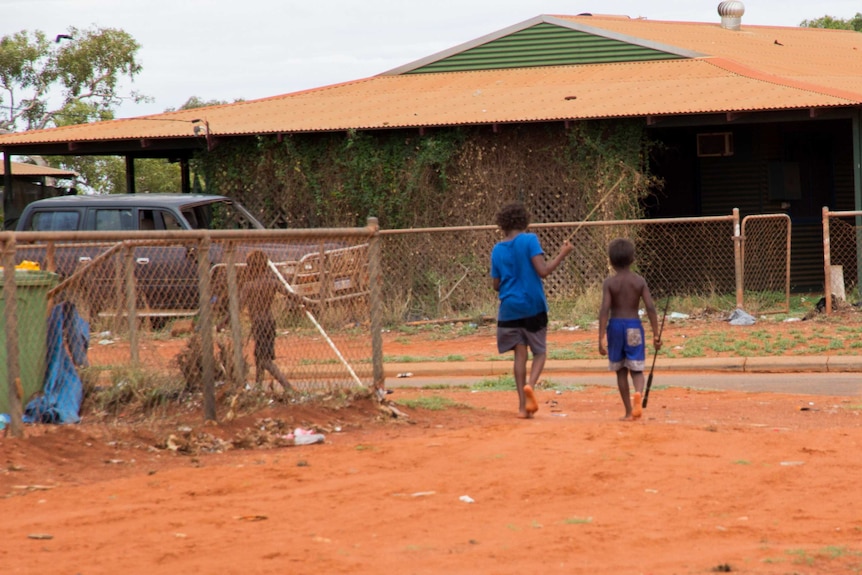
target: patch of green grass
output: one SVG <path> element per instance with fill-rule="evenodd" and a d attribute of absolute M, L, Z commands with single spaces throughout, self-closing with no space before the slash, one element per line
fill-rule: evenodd
<path fill-rule="evenodd" d="M 396 403 L 414 409 L 423 409 L 431 411 L 439 411 L 452 408 L 468 408 L 468 406 L 452 400 L 448 398 L 439 396 L 426 396 L 405 400 L 401 400 Z"/>
<path fill-rule="evenodd" d="M 792 549 L 785 552 L 793 558 L 793 562 L 797 564 L 802 564 L 810 566 L 814 564 L 814 558 L 806 550 L 802 549 Z"/>
<path fill-rule="evenodd" d="M 828 349 L 833 350 L 840 350 L 844 348 L 844 343 L 842 339 L 836 338 L 832 338 L 829 342 Z"/>
<path fill-rule="evenodd" d="M 683 357 L 691 358 L 692 357 L 702 357 L 705 355 L 704 348 L 702 344 L 696 341 L 691 341 L 685 345 L 680 354 Z"/>
<path fill-rule="evenodd" d="M 592 523 L 593 519 L 592 517 L 569 517 L 562 522 L 565 524 L 588 524 Z"/>
<path fill-rule="evenodd" d="M 413 356 L 384 356 L 384 363 L 415 363 L 438 362 L 461 362 L 465 361 L 465 357 L 461 355 L 451 355 L 439 357 Z"/>
<path fill-rule="evenodd" d="M 737 460 L 732 463 L 739 465 L 751 465 L 751 462 L 747 460 Z"/>
<path fill-rule="evenodd" d="M 482 391 L 501 391 L 516 390 L 516 385 L 513 375 L 506 374 L 508 375 L 502 375 L 492 379 L 484 379 L 471 386 L 471 389 Z"/>
<path fill-rule="evenodd" d="M 438 390 L 461 389 L 467 389 L 470 387 L 465 384 L 452 385 L 448 384 L 428 384 L 421 387 L 421 389 L 426 390 Z"/>
<path fill-rule="evenodd" d="M 596 344 L 592 342 L 577 342 L 570 345 L 568 348 L 560 350 L 552 350 L 548 352 L 548 359 L 557 360 L 595 359 L 596 353 Z"/>

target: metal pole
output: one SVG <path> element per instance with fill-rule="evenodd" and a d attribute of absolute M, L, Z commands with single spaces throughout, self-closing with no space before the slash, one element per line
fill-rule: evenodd
<path fill-rule="evenodd" d="M 136 308 L 135 264 L 133 247 L 125 247 L 124 252 L 123 264 L 124 263 L 126 311 L 128 323 L 130 350 L 130 360 L 133 366 L 137 366 L 139 362 L 139 344 Z"/>
<path fill-rule="evenodd" d="M 733 213 L 734 237 L 733 235 L 734 245 L 735 273 L 736 287 L 736 307 L 743 310 L 743 273 L 744 269 L 742 257 L 742 239 L 740 227 L 739 209 L 734 207 Z"/>
<path fill-rule="evenodd" d="M 369 227 L 374 231 L 369 241 L 369 271 L 370 293 L 369 297 L 372 350 L 373 384 L 380 397 L 385 393 L 385 377 L 383 361 L 382 322 L 382 299 L 381 288 L 382 284 L 381 261 L 381 244 L 378 219 L 370 216 L 367 221 Z"/>
<path fill-rule="evenodd" d="M 831 242 L 829 224 L 829 209 L 827 205 L 822 208 L 823 249 L 824 263 L 824 284 L 825 312 L 828 316 L 832 310 L 831 291 Z"/>
<path fill-rule="evenodd" d="M 236 267 L 236 250 L 233 242 L 228 242 L 226 257 L 226 268 L 231 336 L 233 351 L 234 375 L 236 379 L 233 383 L 238 387 L 242 385 L 245 373 L 243 361 L 241 314 Z"/>
<path fill-rule="evenodd" d="M 7 241 L 4 247 L 3 254 L 4 281 L 3 288 L 5 323 L 7 374 L 6 386 L 10 419 L 9 431 L 12 437 L 23 437 L 22 406 L 22 399 L 20 383 L 19 348 L 17 321 L 17 311 L 15 273 L 15 258 L 16 246 L 14 238 Z"/>
<path fill-rule="evenodd" d="M 862 109 L 857 108 L 852 119 L 852 143 L 853 163 L 854 185 L 854 210 L 858 212 L 862 211 Z M 855 219 L 856 241 L 856 256 L 857 292 L 862 288 L 862 216 L 856 214 Z M 830 274 L 830 287 L 829 291 L 831 297 L 831 271 Z"/>
<path fill-rule="evenodd" d="M 787 227 L 786 238 L 785 283 L 785 313 L 789 313 L 790 309 L 790 284 L 791 278 L 790 271 L 791 267 L 792 221 L 790 217 L 786 216 Z"/>
<path fill-rule="evenodd" d="M 199 242 L 198 261 L 200 304 L 200 311 L 198 327 L 201 344 L 202 379 L 205 419 L 215 421 L 217 416 L 216 409 L 214 387 L 213 327 L 212 322 L 212 310 L 210 272 L 210 258 L 209 254 L 211 242 L 207 236 Z"/>

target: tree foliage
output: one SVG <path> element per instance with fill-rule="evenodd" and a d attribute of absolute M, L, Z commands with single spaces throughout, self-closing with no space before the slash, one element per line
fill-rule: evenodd
<path fill-rule="evenodd" d="M 121 193 L 126 191 L 125 159 L 115 156 L 55 156 L 48 159 L 52 166 L 77 172 L 79 185 L 98 193 Z M 138 192 L 159 193 L 169 193 L 178 192 L 181 187 L 181 172 L 179 164 L 165 159 L 136 159 L 135 164 L 135 187 Z M 197 96 L 191 96 L 179 109 L 191 109 L 206 106 L 225 104 L 226 102 L 218 100 L 205 100 Z M 71 117 L 79 117 L 85 114 L 76 112 L 58 119 L 57 125 L 65 125 L 65 120 Z M 87 104 L 77 103 L 73 111 Z M 101 119 L 112 119 L 110 114 Z M 172 107 L 165 112 L 176 111 Z"/>
<path fill-rule="evenodd" d="M 72 26 L 67 32 L 51 40 L 41 31 L 30 32 L 25 30 L 0 38 L 0 133 L 44 128 L 113 118 L 113 110 L 126 98 L 139 102 L 147 99 L 134 91 L 125 96 L 120 93 L 121 82 L 127 78 L 132 81 L 143 70 L 136 57 L 140 46 L 131 35 L 119 29 L 103 28 L 78 29 Z"/>
<path fill-rule="evenodd" d="M 854 30 L 858 32 L 862 32 L 862 13 L 857 12 L 854 17 L 847 19 L 838 18 L 828 15 L 819 18 L 808 20 L 803 20 L 799 26 L 804 27 L 831 29 Z"/>

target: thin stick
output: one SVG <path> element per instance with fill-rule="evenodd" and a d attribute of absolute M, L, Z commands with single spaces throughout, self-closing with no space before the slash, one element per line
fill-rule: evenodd
<path fill-rule="evenodd" d="M 642 407 L 646 409 L 650 390 L 652 384 L 654 367 L 658 353 L 656 351 L 653 356 L 653 359 L 644 394 L 642 403 Z M 666 301 L 658 334 L 658 339 L 661 340 L 665 320 L 669 306 L 670 296 L 668 296 Z"/>
<path fill-rule="evenodd" d="M 603 204 L 607 199 L 621 184 L 625 177 L 625 173 L 623 173 L 613 186 L 607 190 L 596 204 L 590 211 L 585 218 L 575 225 L 574 229 L 564 242 L 570 241 L 580 229 Z M 640 180 L 640 174 L 636 172 L 635 173 L 636 182 Z M 627 166 L 624 167 L 631 170 L 631 168 Z"/>
<path fill-rule="evenodd" d="M 346 368 L 356 383 L 361 387 L 365 387 L 352 368 L 316 319 L 306 306 L 302 307 L 308 317 L 323 336 L 329 345 Z M 287 290 L 292 294 L 300 297 L 291 285 L 287 281 L 282 274 L 271 260 L 267 260 L 270 268 L 276 275 Z"/>

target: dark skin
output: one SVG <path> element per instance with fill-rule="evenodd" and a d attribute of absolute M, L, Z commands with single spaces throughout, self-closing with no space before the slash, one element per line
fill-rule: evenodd
<path fill-rule="evenodd" d="M 527 363 L 529 350 L 527 345 L 517 345 L 514 350 L 514 364 L 513 371 L 519 398 L 519 418 L 528 418 L 533 415 L 526 410 L 526 397 L 524 388 L 527 384 L 534 389 L 541 375 L 546 359 L 546 354 L 534 355 L 530 370 L 529 383 L 527 377 Z M 543 254 L 536 255 L 531 260 L 533 267 L 538 275 L 543 279 L 557 269 L 562 261 L 575 247 L 567 240 L 562 246 L 558 255 L 549 261 L 546 260 Z M 517 229 L 515 230 L 503 230 L 506 240 L 510 240 L 526 230 Z M 500 288 L 500 278 L 493 278 L 493 289 L 498 292 Z"/>
<path fill-rule="evenodd" d="M 607 356 L 606 338 L 607 326 L 609 318 L 625 318 L 634 319 L 639 318 L 638 311 L 642 300 L 651 326 L 655 351 L 661 350 L 661 342 L 658 326 L 658 319 L 656 307 L 647 284 L 643 277 L 633 272 L 627 267 L 615 268 L 616 273 L 605 280 L 602 287 L 602 301 L 599 313 L 599 326 L 598 347 L 600 355 Z M 642 371 L 631 371 L 631 379 L 635 389 L 637 403 L 634 407 L 630 397 L 629 376 L 629 368 L 623 367 L 616 372 L 618 388 L 625 408 L 624 420 L 629 421 L 640 418 L 641 412 L 640 400 L 644 389 L 644 376 Z"/>

